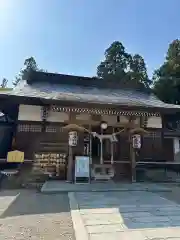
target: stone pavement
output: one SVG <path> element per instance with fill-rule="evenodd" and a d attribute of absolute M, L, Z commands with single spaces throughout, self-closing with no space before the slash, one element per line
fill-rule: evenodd
<path fill-rule="evenodd" d="M 180 239 L 180 205 L 161 197 L 156 193 L 141 191 L 129 191 L 121 192 L 83 192 L 69 193 L 71 212 L 73 222 L 76 236 L 76 240 L 82 239 L 99 240 L 103 239 L 114 240 L 118 239 L 125 240 L 151 240 L 161 240 L 165 239 L 170 240 Z"/>

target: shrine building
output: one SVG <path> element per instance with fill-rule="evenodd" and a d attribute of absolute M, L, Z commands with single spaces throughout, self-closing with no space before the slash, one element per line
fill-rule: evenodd
<path fill-rule="evenodd" d="M 168 120 L 173 116 L 179 116 L 180 110 L 180 106 L 165 103 L 160 100 L 152 93 L 151 89 L 146 89 L 140 84 L 136 87 L 129 84 L 119 84 L 118 81 L 107 81 L 102 79 L 50 73 L 38 72 L 32 72 L 25 80 L 20 82 L 12 91 L 0 92 L 0 110 L 4 115 L 4 120 L 0 122 L 0 129 L 7 129 L 2 136 L 6 136 L 6 144 L 0 154 L 0 158 L 5 158 L 8 151 L 15 149 L 24 152 L 25 160 L 30 160 L 32 169 L 38 170 L 51 172 L 50 175 L 63 180 L 67 180 L 67 172 L 69 148 L 67 125 L 74 132 L 77 125 L 77 142 L 72 151 L 73 159 L 77 156 L 88 156 L 90 160 L 90 166 L 92 170 L 94 165 L 112 165 L 114 169 L 113 179 L 118 181 L 131 179 L 132 175 L 131 158 L 131 152 L 130 148 L 131 142 L 129 132 L 134 129 L 139 129 L 144 130 L 143 134 L 140 133 L 141 139 L 140 145 L 135 161 L 153 162 L 162 161 L 176 161 L 177 154 L 180 150 L 179 144 L 180 134 L 177 130 L 172 128 L 173 123 Z M 4 144 L 5 138 L 1 137 L 0 143 Z M 103 135 L 107 137 L 99 137 Z"/>

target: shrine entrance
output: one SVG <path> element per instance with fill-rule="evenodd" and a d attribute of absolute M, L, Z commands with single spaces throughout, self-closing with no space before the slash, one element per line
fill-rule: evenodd
<path fill-rule="evenodd" d="M 106 122 L 102 122 L 100 125 L 93 127 L 92 128 L 92 153 L 93 163 L 98 164 L 114 164 L 114 160 L 115 154 L 117 151 L 118 139 L 117 137 L 118 133 L 118 129 L 115 133 L 114 130 L 115 129 L 111 126 L 108 126 Z"/>
<path fill-rule="evenodd" d="M 100 152 L 101 148 L 99 139 L 97 137 L 93 137 L 91 138 L 92 140 L 92 146 L 91 150 L 92 162 L 97 164 L 100 163 Z M 92 132 L 97 132 L 95 133 L 101 134 L 101 130 L 100 126 L 96 126 L 92 127 Z"/>
<path fill-rule="evenodd" d="M 114 176 L 113 156 L 114 154 L 112 146 L 112 141 L 111 137 L 112 133 L 112 128 L 107 126 L 107 122 L 106 124 L 105 122 L 91 128 L 92 134 L 92 155 L 92 176 L 94 180 L 98 180 L 102 181 L 107 180 L 111 180 Z"/>

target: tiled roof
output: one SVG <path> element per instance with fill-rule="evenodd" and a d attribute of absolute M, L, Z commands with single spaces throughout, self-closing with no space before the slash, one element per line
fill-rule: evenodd
<path fill-rule="evenodd" d="M 26 81 L 22 81 L 18 86 L 11 91 L 7 92 L 0 92 L 0 95 L 20 96 L 24 97 L 44 99 L 51 100 L 55 100 L 77 102 L 83 102 L 104 104 L 111 105 L 119 105 L 136 106 L 158 108 L 165 108 L 170 109 L 174 108 L 176 109 L 180 109 L 180 106 L 177 105 L 167 104 L 161 101 L 152 94 L 148 94 L 138 91 L 119 89 L 101 88 L 82 86 L 63 84 L 52 84 L 48 82 L 35 82 L 28 85 Z"/>

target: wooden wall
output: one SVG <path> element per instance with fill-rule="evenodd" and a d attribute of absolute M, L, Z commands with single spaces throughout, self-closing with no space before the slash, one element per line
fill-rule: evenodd
<path fill-rule="evenodd" d="M 162 161 L 163 159 L 163 146 L 162 135 L 161 131 L 154 130 L 154 131 L 148 129 L 149 132 L 148 133 L 143 135 L 142 138 L 142 146 L 139 153 L 139 160 L 142 161 Z"/>
<path fill-rule="evenodd" d="M 25 151 L 25 158 L 28 159 L 33 159 L 34 157 L 34 153 L 37 152 L 41 151 L 45 151 L 47 152 L 49 147 L 49 151 L 55 151 L 55 149 L 53 150 L 52 142 L 53 143 L 60 143 L 60 147 L 59 145 L 58 150 L 59 151 L 67 152 L 68 136 L 67 132 L 66 131 L 62 131 L 62 124 L 53 124 L 47 125 L 43 132 L 43 127 L 42 123 L 26 122 L 19 122 L 17 129 L 16 136 L 16 148 L 21 151 Z M 50 149 L 50 144 L 52 147 L 52 149 Z"/>
<path fill-rule="evenodd" d="M 25 152 L 25 159 L 34 159 L 34 152 L 56 152 L 68 154 L 68 131 L 62 131 L 62 126 L 66 125 L 73 122 L 77 124 L 85 126 L 87 128 L 100 133 L 100 129 L 96 129 L 100 126 L 100 122 L 103 120 L 108 123 L 108 127 L 104 134 L 111 134 L 120 130 L 121 129 L 114 126 L 119 123 L 127 124 L 128 120 L 127 116 L 113 116 L 103 115 L 105 116 L 97 115 L 91 115 L 82 113 L 76 114 L 50 112 L 45 123 L 45 128 L 43 128 L 43 124 L 40 113 L 41 109 L 40 106 L 29 106 L 29 110 L 25 105 L 20 106 L 19 121 L 16 136 L 16 143 L 17 149 Z M 142 137 L 142 147 L 136 160 L 139 161 L 158 161 L 162 160 L 162 148 L 161 117 L 148 117 L 146 126 L 148 133 Z M 129 178 L 131 176 L 130 157 L 130 146 L 129 139 L 126 133 L 117 135 L 118 142 L 114 144 L 114 157 L 115 175 L 115 179 Z M 73 155 L 84 155 L 84 133 L 80 132 L 78 134 L 78 146 L 73 148 Z M 109 140 L 104 140 L 104 149 L 103 158 L 106 164 L 111 162 L 111 144 Z M 100 156 L 93 156 L 92 163 L 100 163 Z M 136 117 L 135 121 L 140 127 L 141 117 Z M 30 115 L 34 113 L 33 117 Z"/>

